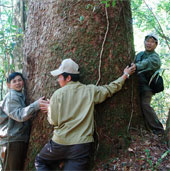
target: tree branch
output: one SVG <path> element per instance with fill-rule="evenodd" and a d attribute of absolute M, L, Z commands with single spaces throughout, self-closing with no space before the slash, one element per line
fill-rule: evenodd
<path fill-rule="evenodd" d="M 13 8 L 13 6 L 8 6 L 1 4 L 0 3 L 0 7 L 11 8 Z"/>

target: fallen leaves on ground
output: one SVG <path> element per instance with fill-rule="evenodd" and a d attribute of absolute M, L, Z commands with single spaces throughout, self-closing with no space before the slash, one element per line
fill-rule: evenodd
<path fill-rule="evenodd" d="M 158 136 L 152 133 L 145 131 L 134 131 L 130 133 L 131 135 L 131 143 L 128 149 L 126 150 L 120 150 L 119 154 L 117 156 L 113 156 L 105 161 L 97 164 L 97 166 L 92 170 L 98 171 L 102 171 L 106 170 L 111 171 L 170 171 L 170 149 L 168 149 L 166 141 L 164 136 Z"/>

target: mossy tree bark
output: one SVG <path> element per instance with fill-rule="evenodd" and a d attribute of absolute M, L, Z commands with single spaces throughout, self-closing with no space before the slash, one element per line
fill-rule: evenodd
<path fill-rule="evenodd" d="M 108 83 L 122 75 L 124 68 L 133 61 L 134 54 L 133 39 L 132 24 L 130 4 L 130 0 L 122 1 L 117 1 L 115 6 L 107 8 L 101 4 L 99 0 L 94 1 L 66 0 L 30 0 L 28 3 L 28 10 L 27 27 L 25 37 L 24 56 L 24 73 L 27 78 L 27 87 L 28 98 L 30 102 L 37 99 L 42 96 L 46 96 L 46 98 L 50 98 L 53 93 L 58 87 L 55 79 L 50 75 L 50 71 L 56 68 L 63 59 L 72 57 L 80 66 L 81 78 L 81 82 L 87 84 L 91 83 L 95 85 L 99 77 L 99 67 L 101 50 L 105 35 L 108 27 L 108 32 L 104 46 L 101 61 L 101 78 L 99 85 Z M 143 124 L 143 120 L 139 110 L 138 95 L 136 88 L 135 78 L 131 77 L 126 83 L 121 91 L 116 94 L 105 102 L 96 106 L 95 117 L 97 125 L 98 141 L 100 145 L 97 155 L 97 160 L 103 160 L 112 154 L 117 151 L 117 147 L 123 148 L 128 146 L 128 127 L 136 129 Z M 36 155 L 51 136 L 53 128 L 47 123 L 46 115 L 38 112 L 38 116 L 33 120 L 29 146 L 25 167 L 28 171 L 34 167 L 34 160 Z"/>

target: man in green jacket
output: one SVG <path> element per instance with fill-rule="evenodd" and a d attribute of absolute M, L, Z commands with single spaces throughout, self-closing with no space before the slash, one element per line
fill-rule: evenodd
<path fill-rule="evenodd" d="M 64 170 L 88 170 L 91 147 L 92 142 L 94 141 L 93 137 L 94 127 L 94 108 L 95 104 L 102 103 L 106 98 L 110 97 L 121 89 L 125 81 L 131 74 L 135 72 L 135 66 L 130 67 L 126 67 L 122 76 L 108 85 L 101 86 L 89 85 L 85 85 L 79 82 L 79 68 L 78 64 L 71 59 L 64 59 L 58 69 L 51 72 L 52 75 L 57 77 L 59 84 L 61 88 L 55 91 L 50 100 L 50 104 L 48 114 L 48 120 L 50 124 L 54 126 L 53 136 L 51 140 L 47 143 L 37 156 L 35 162 L 36 169 L 40 171 L 44 170 L 45 171 L 52 169 L 52 165 L 57 163 L 60 160 L 64 160 Z"/>
<path fill-rule="evenodd" d="M 141 104 L 141 108 L 147 124 L 153 132 L 155 134 L 160 134 L 164 133 L 164 131 L 163 127 L 156 114 L 154 110 L 150 105 L 150 104 L 152 97 L 154 94 L 152 90 L 149 85 L 149 81 L 151 77 L 155 72 L 156 71 L 160 69 L 161 63 L 159 56 L 155 51 L 155 47 L 156 48 L 158 43 L 158 39 L 156 35 L 152 33 L 146 36 L 144 42 L 145 47 L 145 51 L 143 52 L 138 53 L 136 56 L 136 69 L 138 74 L 139 80 L 140 96 Z"/>
<path fill-rule="evenodd" d="M 17 72 L 12 72 L 14 73 L 10 74 L 7 80 L 8 88 L 9 86 L 9 91 L 5 97 L 2 103 L 2 106 L 0 106 L 0 151 L 1 157 L 0 155 L 1 161 L 3 157 L 3 170 L 15 171 L 18 170 L 23 170 L 24 161 L 26 154 L 28 141 L 29 139 L 30 126 L 29 119 L 35 116 L 35 112 L 41 109 L 42 105 L 42 103 L 47 103 L 43 98 L 43 97 L 38 100 L 27 106 L 26 107 L 25 101 L 25 97 L 22 91 L 24 87 L 24 78 L 22 74 Z"/>

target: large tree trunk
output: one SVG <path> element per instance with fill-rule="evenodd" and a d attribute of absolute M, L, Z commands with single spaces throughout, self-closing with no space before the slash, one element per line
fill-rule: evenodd
<path fill-rule="evenodd" d="M 90 83 L 95 84 L 100 77 L 98 73 L 102 74 L 99 84 L 105 84 L 119 77 L 123 72 L 123 68 L 133 61 L 134 53 L 132 27 L 131 12 L 129 0 L 123 1 L 118 1 L 114 7 L 107 8 L 98 1 L 62 0 L 29 0 L 28 11 L 27 30 L 25 36 L 25 47 L 24 52 L 25 58 L 24 65 L 24 72 L 27 77 L 27 88 L 28 97 L 30 102 L 37 99 L 41 96 L 45 95 L 48 99 L 58 87 L 55 78 L 50 75 L 50 71 L 56 68 L 64 58 L 72 58 L 80 65 L 81 81 L 86 84 Z M 128 146 L 128 133 L 129 128 L 136 128 L 143 124 L 143 120 L 139 110 L 138 95 L 134 82 L 134 78 L 130 78 L 126 83 L 121 91 L 116 94 L 105 102 L 97 106 L 96 105 L 95 118 L 97 125 L 97 129 L 99 148 L 97 155 L 97 160 L 102 160 L 109 156 L 114 152 L 116 152 L 119 144 L 119 148 L 124 148 Z M 33 163 L 36 155 L 47 141 L 51 138 L 52 128 L 48 123 L 45 115 L 40 112 L 33 122 L 26 164 L 25 165 L 28 170 L 34 167 Z M 102 46 L 108 28 L 108 31 L 102 57 L 100 62 Z M 100 63 L 101 61 L 101 70 L 99 73 Z"/>

